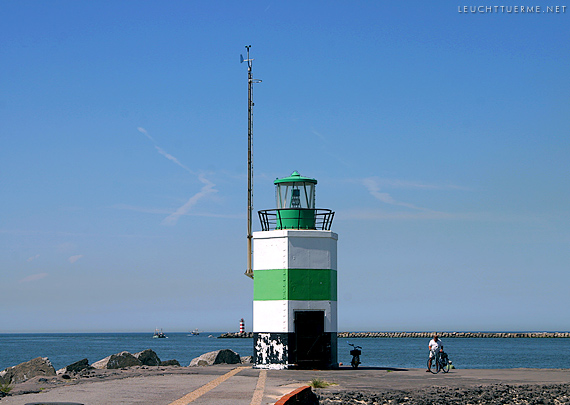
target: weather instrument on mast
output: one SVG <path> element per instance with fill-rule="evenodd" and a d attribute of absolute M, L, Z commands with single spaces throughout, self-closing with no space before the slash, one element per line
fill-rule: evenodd
<path fill-rule="evenodd" d="M 240 54 L 240 63 L 247 62 L 248 70 L 248 201 L 247 224 L 247 267 L 245 275 L 253 279 L 252 260 L 252 226 L 253 204 L 253 122 L 253 113 L 252 109 L 254 105 L 252 100 L 253 84 L 262 82 L 261 80 L 253 79 L 252 66 L 253 59 L 251 59 L 249 54 L 251 45 L 245 46 L 247 52 L 245 60 L 242 54 Z"/>

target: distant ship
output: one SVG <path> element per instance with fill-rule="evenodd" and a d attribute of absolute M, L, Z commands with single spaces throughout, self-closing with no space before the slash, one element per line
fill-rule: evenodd
<path fill-rule="evenodd" d="M 167 338 L 167 336 L 163 333 L 162 329 L 155 329 L 155 331 L 152 337 L 153 338 Z"/>
<path fill-rule="evenodd" d="M 195 330 L 191 331 L 191 335 L 195 335 L 194 336 L 201 334 L 200 333 L 198 329 L 193 329 Z"/>

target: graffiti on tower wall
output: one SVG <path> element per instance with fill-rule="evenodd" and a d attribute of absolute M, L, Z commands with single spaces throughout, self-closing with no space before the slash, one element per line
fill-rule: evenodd
<path fill-rule="evenodd" d="M 277 369 L 283 369 L 288 367 L 288 338 L 287 334 L 266 333 L 256 333 L 254 336 L 255 347 L 254 354 L 254 365 L 256 368 Z"/>

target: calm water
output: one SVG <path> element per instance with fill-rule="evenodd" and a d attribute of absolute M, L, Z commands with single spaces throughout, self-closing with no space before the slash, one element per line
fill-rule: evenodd
<path fill-rule="evenodd" d="M 242 356 L 252 355 L 252 339 L 226 339 L 208 338 L 209 332 L 203 332 L 198 336 L 190 336 L 186 333 L 168 333 L 169 339 L 152 339 L 152 333 L 58 334 L 0 334 L 0 370 L 29 360 L 36 357 L 49 357 L 56 370 L 84 358 L 88 358 L 91 363 L 124 350 L 134 353 L 150 348 L 155 351 L 162 360 L 177 359 L 182 366 L 187 366 L 193 358 L 210 351 L 227 348 L 234 350 Z M 445 350 L 457 368 L 516 368 L 521 367 L 544 368 L 570 368 L 570 339 L 522 338 L 511 339 L 489 338 L 448 338 L 443 340 Z M 351 343 L 362 346 L 362 366 L 410 368 L 424 368 L 427 358 L 427 349 L 428 339 L 418 338 L 363 338 L 361 339 L 349 339 Z M 339 339 L 338 359 L 345 364 L 350 364 L 349 346 L 346 339 Z"/>

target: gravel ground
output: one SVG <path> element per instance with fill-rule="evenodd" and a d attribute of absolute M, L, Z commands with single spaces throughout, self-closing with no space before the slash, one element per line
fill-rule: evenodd
<path fill-rule="evenodd" d="M 481 386 L 466 388 L 434 387 L 420 390 L 384 391 L 376 393 L 363 393 L 351 391 L 337 392 L 331 391 L 319 392 L 320 400 L 319 405 L 369 405 L 400 404 L 413 405 L 450 404 L 464 405 L 489 404 L 518 404 L 522 405 L 531 404 L 547 404 L 551 405 L 564 404 L 570 404 L 570 384 L 530 385 L 508 385 L 499 384 L 495 385 Z"/>

